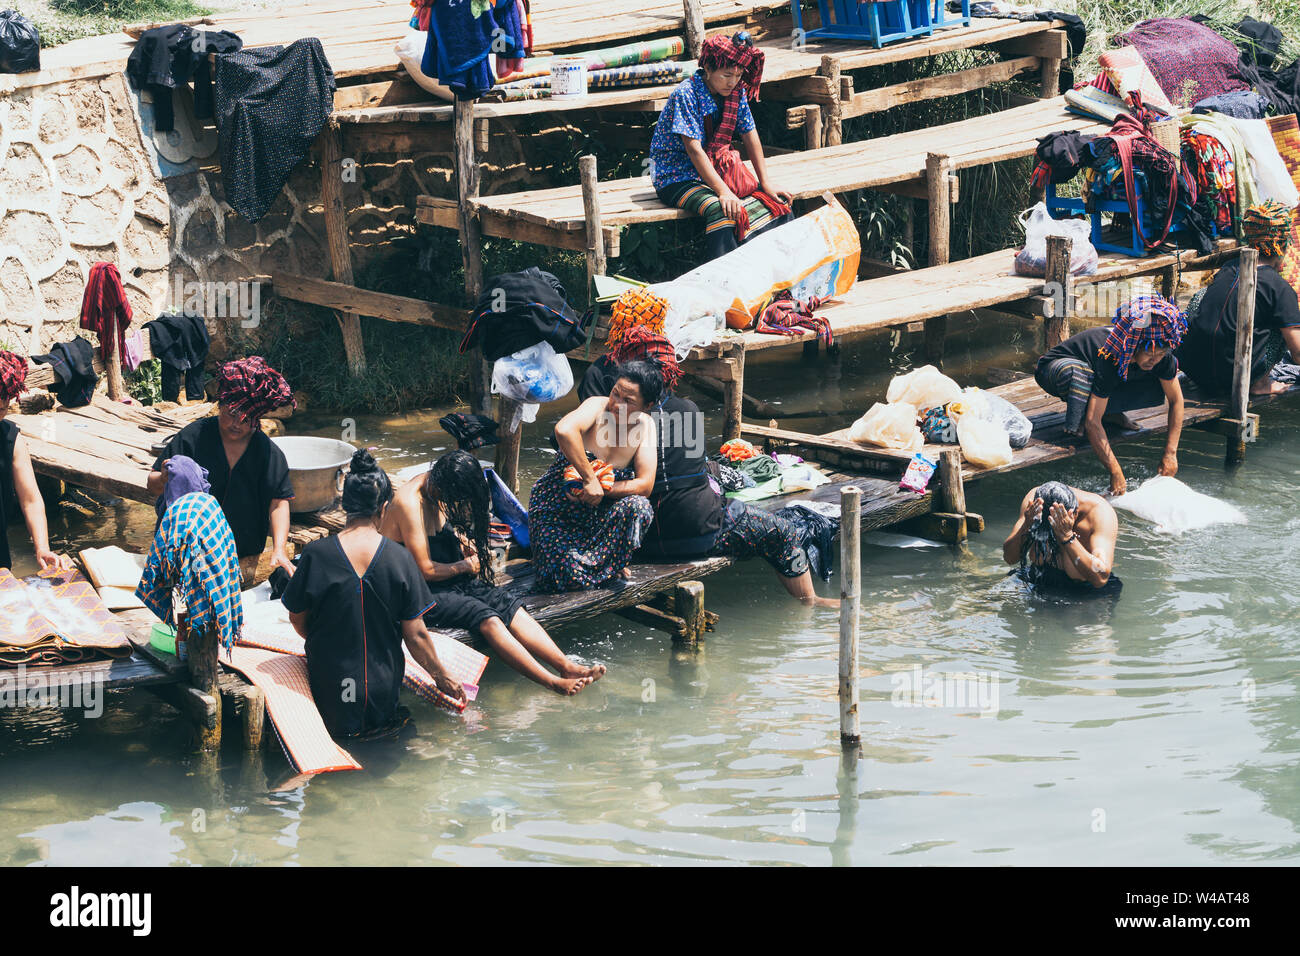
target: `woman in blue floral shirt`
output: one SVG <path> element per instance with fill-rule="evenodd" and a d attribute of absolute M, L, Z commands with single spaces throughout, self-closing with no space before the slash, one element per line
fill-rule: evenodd
<path fill-rule="evenodd" d="M 743 31 L 730 38 L 719 35 L 704 41 L 697 72 L 674 89 L 658 120 L 650 148 L 652 181 L 659 197 L 665 204 L 677 206 L 704 218 L 707 255 L 709 261 L 735 249 L 739 243 L 767 227 L 791 219 L 790 194 L 769 180 L 762 148 L 748 102 L 758 98 L 764 55 Z M 733 134 L 740 135 L 753 170 L 750 174 L 731 145 Z"/>

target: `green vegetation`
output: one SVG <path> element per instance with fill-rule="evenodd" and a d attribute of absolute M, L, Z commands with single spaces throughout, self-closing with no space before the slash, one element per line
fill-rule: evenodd
<path fill-rule="evenodd" d="M 124 382 L 129 394 L 143 405 L 149 406 L 161 401 L 161 362 L 154 357 L 141 363 L 136 370 L 125 375 Z"/>
<path fill-rule="evenodd" d="M 207 15 L 212 10 L 187 0 L 9 0 L 6 4 L 31 19 L 40 33 L 42 47 L 50 47 L 81 38 L 117 32 L 121 27 L 132 23 L 177 21 Z"/>

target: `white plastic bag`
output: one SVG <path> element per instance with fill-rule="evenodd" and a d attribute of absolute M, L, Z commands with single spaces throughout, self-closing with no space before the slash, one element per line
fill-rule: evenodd
<path fill-rule="evenodd" d="M 1085 219 L 1053 219 L 1044 202 L 1040 202 L 1022 214 L 1019 220 L 1026 233 L 1025 247 L 1015 255 L 1014 270 L 1016 274 L 1043 277 L 1046 270 L 1046 240 L 1049 235 L 1063 236 L 1071 239 L 1070 273 L 1074 275 L 1095 273 L 1098 263 L 1097 251 L 1091 242 L 1091 223 Z"/>
<path fill-rule="evenodd" d="M 790 493 L 800 491 L 809 491 L 828 483 L 831 480 L 814 466 L 803 462 L 785 470 L 781 473 L 781 489 L 783 493 Z"/>
<path fill-rule="evenodd" d="M 1244 524 L 1247 520 L 1245 515 L 1233 505 L 1195 491 L 1173 476 L 1157 476 L 1146 481 L 1137 489 L 1115 498 L 1111 502 L 1115 508 L 1128 511 L 1156 525 L 1156 531 L 1163 533 L 1180 533 L 1217 524 Z"/>
<path fill-rule="evenodd" d="M 549 343 L 542 342 L 496 360 L 493 367 L 491 389 L 494 394 L 501 394 L 521 404 L 538 404 L 553 401 L 567 394 L 573 387 L 573 374 L 566 356 L 557 353 Z"/>
<path fill-rule="evenodd" d="M 920 451 L 925 443 L 922 434 L 916 423 L 917 413 L 915 406 L 902 402 L 886 404 L 876 403 L 849 428 L 849 439 L 855 442 L 912 453 Z"/>
<path fill-rule="evenodd" d="M 725 316 L 731 298 L 718 289 L 690 282 L 675 280 L 649 286 L 649 290 L 665 299 L 667 308 L 664 320 L 664 334 L 671 344 L 679 361 L 685 359 L 693 348 L 712 345 L 726 327 Z"/>
<path fill-rule="evenodd" d="M 991 468 L 1003 466 L 1011 463 L 1013 454 L 1007 434 L 999 425 L 989 420 L 971 415 L 965 415 L 956 424 L 959 442 L 962 454 L 970 463 L 979 467 Z"/>
<path fill-rule="evenodd" d="M 973 416 L 998 425 L 1007 435 L 1011 448 L 1022 448 L 1027 445 L 1032 433 L 1032 423 L 1015 405 L 998 395 L 972 386 L 963 390 L 961 400 L 948 408 L 948 413 L 955 426 L 964 416 Z"/>
<path fill-rule="evenodd" d="M 910 372 L 893 378 L 887 390 L 886 401 L 891 404 L 906 403 L 923 412 L 959 400 L 962 394 L 961 387 L 952 379 L 943 374 L 934 365 L 927 365 Z"/>

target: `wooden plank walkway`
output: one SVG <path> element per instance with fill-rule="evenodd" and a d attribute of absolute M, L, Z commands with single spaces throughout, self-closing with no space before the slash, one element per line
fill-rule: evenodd
<path fill-rule="evenodd" d="M 1029 156 L 1034 153 L 1040 137 L 1056 131 L 1106 132 L 1110 126 L 1065 111 L 1063 97 L 1055 97 L 993 114 L 891 136 L 771 157 L 767 163 L 771 178 L 784 184 L 797 199 L 905 183 L 924 184 L 927 155 L 935 153 L 950 155 L 954 170 Z M 515 223 L 527 224 L 535 234 L 555 235 L 559 245 L 567 234 L 585 230 L 585 209 L 580 185 L 482 197 L 474 202 L 487 234 L 507 234 Z M 647 176 L 599 183 L 600 219 L 604 227 L 688 218 L 683 210 L 660 203 Z M 417 210 L 417 221 L 434 222 L 424 202 Z"/>

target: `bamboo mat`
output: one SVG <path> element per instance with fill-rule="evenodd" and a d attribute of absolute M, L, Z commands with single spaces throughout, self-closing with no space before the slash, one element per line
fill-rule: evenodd
<path fill-rule="evenodd" d="M 99 658 L 125 658 L 132 654 L 132 645 L 124 629 L 111 612 L 104 606 L 90 582 L 78 571 L 43 571 L 33 577 L 19 580 L 7 568 L 0 568 L 0 664 L 59 665 Z"/>

